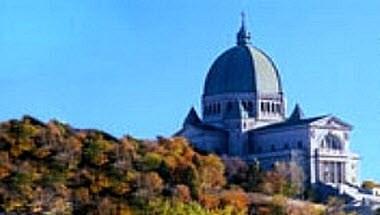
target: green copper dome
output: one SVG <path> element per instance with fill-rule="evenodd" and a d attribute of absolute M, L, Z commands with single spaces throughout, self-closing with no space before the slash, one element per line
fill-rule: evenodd
<path fill-rule="evenodd" d="M 204 90 L 204 96 L 217 95 L 227 93 L 239 93 L 241 92 L 267 94 L 275 94 L 282 93 L 280 77 L 278 72 L 272 60 L 261 50 L 251 45 L 249 41 L 250 37 L 249 33 L 245 29 L 244 22 L 237 35 L 237 45 L 226 51 L 217 58 L 211 67 L 206 78 Z"/>

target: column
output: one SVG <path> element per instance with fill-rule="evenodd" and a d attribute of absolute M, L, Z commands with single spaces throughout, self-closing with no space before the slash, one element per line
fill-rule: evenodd
<path fill-rule="evenodd" d="M 346 181 L 346 162 L 342 162 L 342 183 L 345 183 Z"/>
<path fill-rule="evenodd" d="M 339 177 L 338 172 L 338 162 L 333 162 L 334 164 L 334 183 L 338 183 L 339 179 L 338 181 L 338 175 Z"/>

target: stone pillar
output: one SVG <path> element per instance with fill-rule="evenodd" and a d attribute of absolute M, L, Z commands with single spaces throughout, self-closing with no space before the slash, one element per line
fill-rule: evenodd
<path fill-rule="evenodd" d="M 346 181 L 346 162 L 342 162 L 342 182 L 345 183 Z"/>
<path fill-rule="evenodd" d="M 333 162 L 334 168 L 334 183 L 338 183 L 338 162 Z"/>

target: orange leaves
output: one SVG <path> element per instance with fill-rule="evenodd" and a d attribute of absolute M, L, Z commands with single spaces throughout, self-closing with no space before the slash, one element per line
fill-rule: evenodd
<path fill-rule="evenodd" d="M 272 195 L 273 194 L 279 194 L 284 192 L 284 188 L 287 182 L 285 178 L 286 177 L 284 177 L 278 173 L 273 171 L 269 171 L 271 172 L 266 172 L 264 175 L 262 184 L 260 184 L 260 187 L 261 189 L 264 193 Z"/>
<path fill-rule="evenodd" d="M 176 185 L 174 189 L 174 197 L 180 201 L 183 202 L 190 202 L 192 198 L 191 199 L 191 194 L 189 189 L 188 186 L 180 184 L 178 185 Z"/>
<path fill-rule="evenodd" d="M 12 167 L 11 163 L 9 161 L 9 156 L 8 152 L 0 152 L 0 180 L 10 175 L 11 171 L 11 167 Z"/>
<path fill-rule="evenodd" d="M 246 209 L 248 205 L 248 197 L 246 193 L 244 191 L 240 190 L 230 190 L 222 192 L 221 203 L 224 206 L 229 206 L 229 205 L 233 206 L 239 211 Z"/>
<path fill-rule="evenodd" d="M 220 203 L 220 196 L 217 194 L 207 193 L 205 193 L 199 196 L 199 201 L 202 206 L 208 209 L 214 209 L 219 207 Z"/>
<path fill-rule="evenodd" d="M 197 203 L 201 202 L 206 207 L 218 211 L 222 207 L 231 205 L 239 209 L 245 207 L 244 195 L 238 191 L 225 191 L 224 165 L 216 155 L 202 155 L 198 153 L 182 138 L 160 138 L 156 141 L 141 141 L 129 136 L 124 137 L 119 140 L 104 132 L 91 129 L 76 129 L 56 121 L 45 124 L 28 116 L 22 120 L 14 120 L 4 123 L 0 123 L 0 184 L 0 195 L 4 202 L 0 209 L 15 214 L 45 213 L 60 214 L 133 214 L 133 210 L 140 209 L 154 201 L 173 202 L 165 206 L 169 211 L 172 204 L 179 207 L 175 211 L 182 211 L 181 214 L 189 214 L 187 210 L 209 214 L 221 214 L 209 212 Z"/>

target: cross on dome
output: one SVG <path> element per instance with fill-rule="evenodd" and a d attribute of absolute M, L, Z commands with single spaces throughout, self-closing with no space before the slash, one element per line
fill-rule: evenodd
<path fill-rule="evenodd" d="M 241 25 L 240 29 L 237 34 L 237 45 L 245 45 L 250 43 L 250 38 L 251 38 L 250 34 L 251 33 L 246 30 L 245 21 L 246 18 L 244 17 L 246 16 L 244 12 L 242 12 L 241 15 Z"/>

